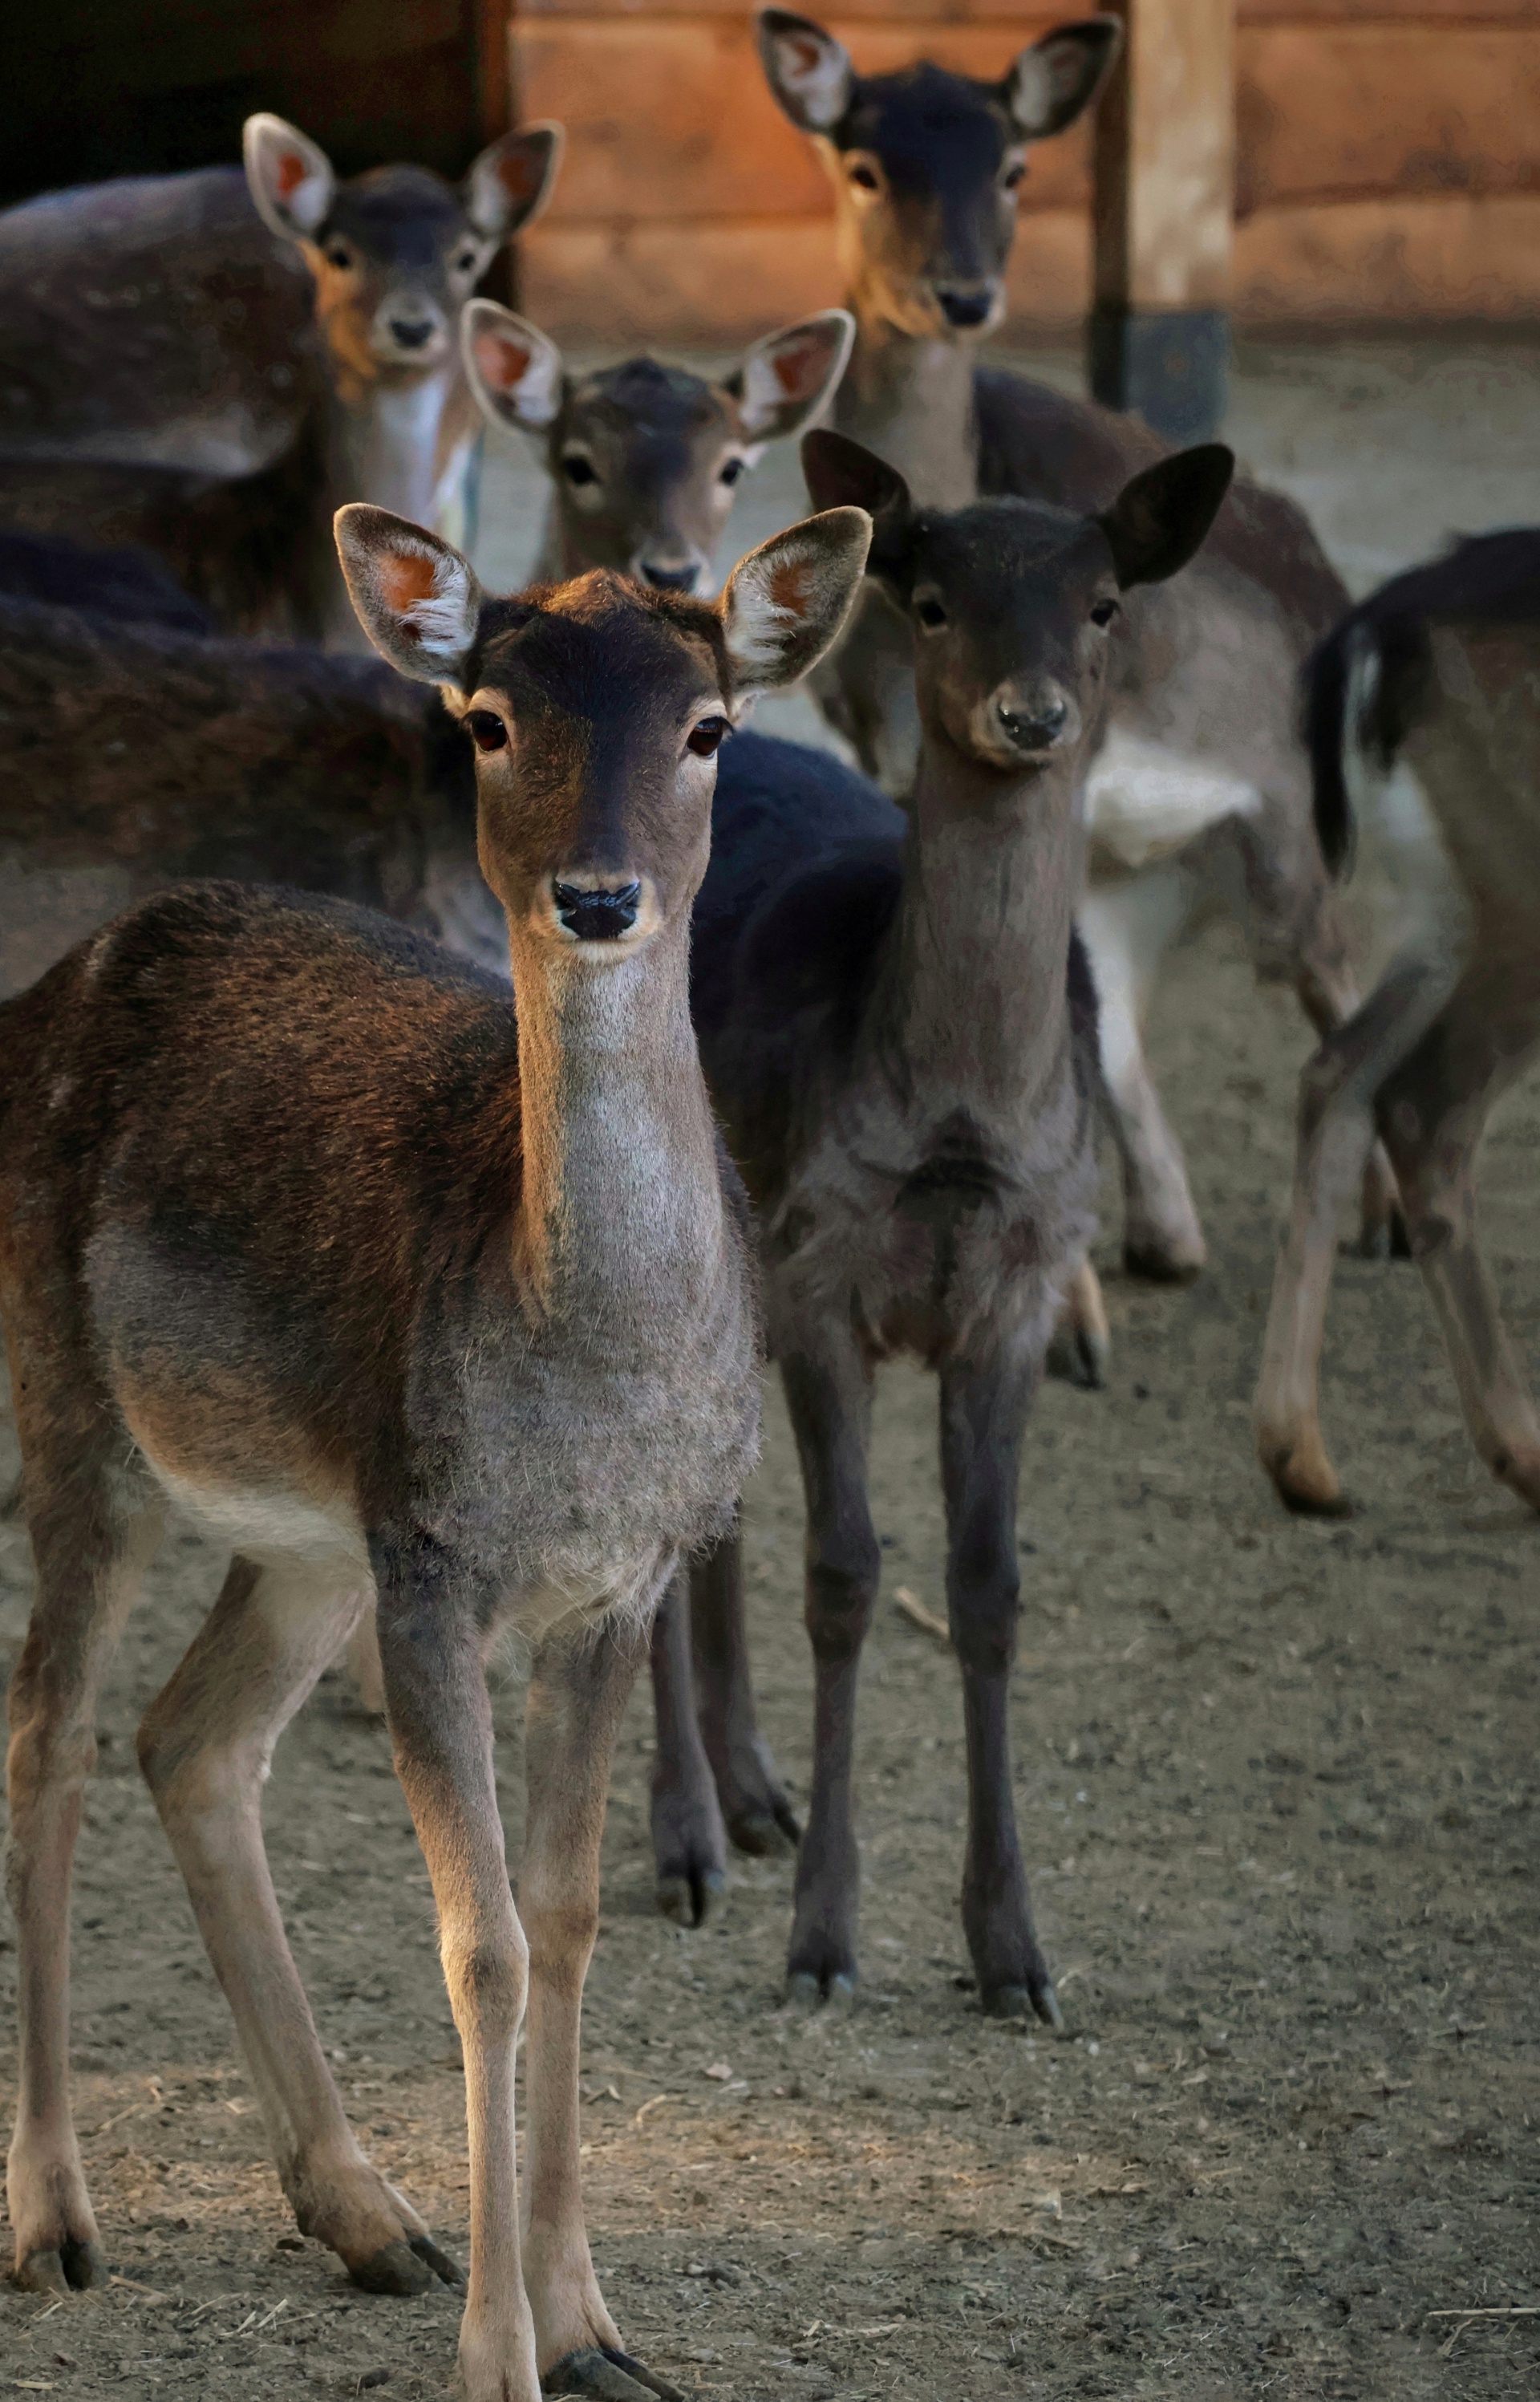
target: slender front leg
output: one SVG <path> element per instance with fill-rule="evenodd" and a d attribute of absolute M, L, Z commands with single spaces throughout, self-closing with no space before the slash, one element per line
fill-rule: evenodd
<path fill-rule="evenodd" d="M 1186 870 L 1174 866 L 1092 885 L 1077 909 L 1077 922 L 1090 957 L 1097 996 L 1100 1056 L 1125 1189 L 1124 1262 L 1131 1273 L 1163 1281 L 1187 1281 L 1200 1273 L 1207 1251 L 1178 1140 L 1168 1124 L 1144 1054 L 1143 1030 L 1156 975 L 1165 949 L 1190 914 L 1194 881 Z"/>
<path fill-rule="evenodd" d="M 871 1404 L 871 1379 L 852 1343 L 826 1355 L 793 1354 L 783 1362 L 783 1380 L 799 1450 L 807 1507 L 805 1618 L 815 1660 L 814 1768 L 807 1829 L 799 1852 L 793 1927 L 788 1963 L 790 1997 L 806 2006 L 824 1996 L 842 2005 L 852 1999 L 856 1976 L 859 1872 L 851 1788 L 859 1662 L 878 1589 L 881 1553 L 867 1504 L 866 1470 Z"/>
<path fill-rule="evenodd" d="M 676 2387 L 626 2354 L 594 2275 L 581 2199 L 579 2092 L 581 1997 L 598 1924 L 599 1851 L 612 1749 L 641 1653 L 640 1640 L 600 1626 L 547 1642 L 536 1658 L 527 1705 L 528 1826 L 519 1885 L 520 1909 L 529 1940 L 528 2147 L 523 2215 L 525 2277 L 535 2326 L 536 2350 L 547 2393 L 584 2393 L 633 2402 L 656 2395 L 682 2402 Z"/>
<path fill-rule="evenodd" d="M 654 1853 L 656 1906 L 664 1915 L 688 1927 L 700 1925 L 725 1884 L 726 1833 L 697 1715 L 691 1643 L 691 1605 L 686 1570 L 678 1569 L 653 1621 L 651 1653 L 657 1746 L 652 1783 L 651 1827 Z"/>
<path fill-rule="evenodd" d="M 757 1857 L 782 1857 L 795 1849 L 801 1830 L 758 1723 L 749 1656 L 745 1608 L 741 1536 L 736 1525 L 734 1532 L 691 1566 L 690 1593 L 695 1688 L 705 1746 L 729 1835 L 737 1849 Z"/>
<path fill-rule="evenodd" d="M 962 1668 L 969 1781 L 969 1820 L 963 1887 L 963 1919 L 985 2014 L 1001 2017 L 1037 2015 L 1054 2027 L 1063 2025 L 1059 2006 L 1035 1931 L 1015 1821 L 1008 1714 L 1010 1675 L 1015 1650 L 1019 1586 L 1016 1541 L 1016 1499 L 1021 1445 L 1038 1382 L 1038 1365 L 1024 1343 L 1016 1351 L 979 1362 L 953 1362 L 941 1376 L 941 1444 L 948 1533 L 948 1611 L 953 1641 Z"/>
<path fill-rule="evenodd" d="M 378 1635 L 388 1720 L 398 1772 L 424 1855 L 439 1915 L 442 1961 L 465 2065 L 470 2182 L 471 2255 L 467 2299 L 460 2338 L 460 2366 L 470 2402 L 539 2402 L 535 2330 L 522 2276 L 515 2153 L 515 2053 L 528 1986 L 528 1952 L 510 1888 L 494 1782 L 491 1719 L 474 1608 L 445 1558 L 425 1538 L 405 1537 L 375 1545 Z"/>

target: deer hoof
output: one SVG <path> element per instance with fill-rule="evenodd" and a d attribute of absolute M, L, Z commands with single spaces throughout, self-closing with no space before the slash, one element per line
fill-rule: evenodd
<path fill-rule="evenodd" d="M 1110 1345 L 1079 1325 L 1062 1323 L 1051 1341 L 1045 1360 L 1046 1374 L 1083 1390 L 1105 1389 L 1107 1369 L 1110 1357 Z"/>
<path fill-rule="evenodd" d="M 1203 1251 L 1193 1257 L 1176 1248 L 1168 1247 L 1153 1237 L 1126 1240 L 1123 1249 L 1123 1265 L 1129 1276 L 1154 1282 L 1180 1285 L 1191 1283 L 1202 1271 L 1206 1256 Z"/>
<path fill-rule="evenodd" d="M 39 2293 L 63 2294 L 106 2285 L 110 2273 L 107 2260 L 99 2243 L 89 2239 L 64 2238 L 57 2247 L 38 2247 L 28 2254 L 16 2269 L 13 2282 L 23 2290 Z"/>
<path fill-rule="evenodd" d="M 727 1832 L 735 1848 L 748 1856 L 765 1858 L 792 1857 L 800 1842 L 801 1827 L 789 1807 L 774 1810 L 747 1809 L 727 1820 Z"/>
<path fill-rule="evenodd" d="M 711 1869 L 660 1874 L 655 1884 L 656 1906 L 661 1914 L 681 1927 L 694 1928 L 703 1925 L 725 1891 L 725 1875 L 721 1870 Z"/>
<path fill-rule="evenodd" d="M 1340 1482 L 1322 1443 L 1318 1429 L 1313 1425 L 1290 1441 L 1273 1443 L 1259 1441 L 1258 1453 L 1285 1507 L 1295 1514 L 1343 1519 L 1354 1514 L 1354 1505 L 1341 1492 Z"/>
<path fill-rule="evenodd" d="M 1065 2020 L 1052 1984 L 1046 1981 L 1035 1987 L 1019 1984 L 998 1986 L 983 1996 L 983 2007 L 985 2016 L 1001 2020 L 1025 2020 L 1035 2017 L 1056 2032 L 1064 2033 Z"/>
<path fill-rule="evenodd" d="M 585 2395 L 601 2397 L 603 2402 L 690 2402 L 690 2397 L 672 2382 L 612 2346 L 581 2348 L 564 2356 L 543 2376 L 543 2392 L 547 2395 Z"/>
<path fill-rule="evenodd" d="M 351 2281 L 363 2291 L 404 2297 L 415 2296 L 429 2290 L 435 2279 L 435 2268 L 420 2255 L 417 2244 L 403 2236 L 382 2246 L 362 2262 L 350 2268 Z"/>
<path fill-rule="evenodd" d="M 787 2006 L 795 2012 L 807 2013 L 825 2006 L 837 2013 L 846 2013 L 853 2006 L 856 1988 L 855 1972 L 835 1972 L 822 1978 L 811 1971 L 796 1971 L 789 1975 L 786 1991 Z"/>

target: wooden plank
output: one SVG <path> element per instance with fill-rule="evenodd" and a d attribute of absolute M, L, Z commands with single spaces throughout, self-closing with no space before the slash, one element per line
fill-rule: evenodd
<path fill-rule="evenodd" d="M 740 12 L 732 21 L 665 19 L 641 24 L 610 19 L 516 21 L 516 73 L 525 117 L 556 117 L 568 127 L 568 155 L 550 214 L 561 223 L 652 216 L 824 215 L 832 205 L 826 179 L 810 143 L 784 118 L 764 84 L 747 16 Z M 1089 136 L 1079 128 L 1035 152 L 1023 204 L 1030 210 L 1082 203 L 1089 190 Z M 963 73 L 1000 76 L 1031 28 L 940 28 L 926 51 Z M 865 72 L 884 72 L 914 59 L 920 45 L 902 28 L 847 27 L 853 54 Z"/>
<path fill-rule="evenodd" d="M 1111 308 L 1187 311 L 1223 307 L 1228 288 L 1233 145 L 1231 0 L 1115 0 L 1125 21 L 1125 48 L 1096 116 L 1094 226 L 1096 302 Z"/>
<path fill-rule="evenodd" d="M 1428 27 L 1327 28 L 1247 29 L 1238 39 L 1236 211 L 1242 217 L 1279 202 L 1422 193 L 1519 191 L 1540 186 L 1540 29 L 1450 33 Z"/>
<path fill-rule="evenodd" d="M 1464 319 L 1524 322 L 1540 313 L 1540 194 L 1484 198 L 1368 200 L 1266 210 L 1235 230 L 1232 305 L 1237 318 L 1262 324 L 1428 321 Z"/>
<path fill-rule="evenodd" d="M 1357 21 L 1447 22 L 1471 24 L 1540 23 L 1540 0 L 1238 0 L 1237 16 L 1241 23 L 1350 23 Z M 1075 13 L 1073 0 L 1058 10 L 1025 8 L 1022 0 L 839 0 L 839 21 L 913 24 L 928 32 L 941 25 L 981 23 L 1031 23 L 1043 30 Z M 746 13 L 747 0 L 516 0 L 519 17 L 669 19 L 708 16 L 739 19 Z M 820 23 L 832 21 L 809 1 L 809 11 Z"/>

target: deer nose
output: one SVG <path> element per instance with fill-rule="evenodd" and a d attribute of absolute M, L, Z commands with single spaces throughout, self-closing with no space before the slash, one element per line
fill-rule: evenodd
<path fill-rule="evenodd" d="M 394 341 L 403 349 L 413 350 L 423 347 L 433 337 L 436 329 L 435 321 L 431 318 L 408 319 L 392 317 L 389 322 L 389 330 Z"/>
<path fill-rule="evenodd" d="M 694 590 L 699 578 L 700 569 L 698 562 L 664 563 L 652 561 L 644 558 L 640 562 L 641 578 L 654 588 L 687 593 Z"/>
<path fill-rule="evenodd" d="M 553 879 L 552 897 L 558 921 L 576 938 L 583 941 L 609 941 L 618 939 L 631 930 L 637 918 L 642 891 L 639 879 L 612 889 L 590 889 Z"/>
<path fill-rule="evenodd" d="M 947 322 L 959 330 L 982 326 L 990 315 L 995 300 L 994 284 L 977 285 L 938 284 L 935 288 L 937 300 Z"/>
<path fill-rule="evenodd" d="M 1062 698 L 1045 699 L 1034 707 L 1002 699 L 997 703 L 997 720 L 1009 743 L 1025 753 L 1051 748 L 1063 731 L 1068 713 L 1067 703 Z"/>

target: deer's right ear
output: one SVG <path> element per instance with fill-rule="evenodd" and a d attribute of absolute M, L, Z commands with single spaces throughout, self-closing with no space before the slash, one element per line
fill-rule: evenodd
<path fill-rule="evenodd" d="M 245 173 L 251 197 L 266 226 L 281 238 L 298 242 L 309 240 L 329 214 L 336 190 L 336 176 L 326 154 L 296 128 L 272 114 L 257 113 L 245 119 L 242 141 Z"/>
<path fill-rule="evenodd" d="M 740 703 L 758 694 L 785 689 L 807 674 L 838 638 L 860 586 L 873 530 L 869 515 L 858 507 L 838 507 L 792 526 L 749 553 L 735 568 L 718 602 L 733 672 L 733 700 Z"/>
<path fill-rule="evenodd" d="M 1135 476 L 1097 521 L 1110 545 L 1120 587 L 1166 580 L 1190 559 L 1208 533 L 1229 488 L 1235 463 L 1233 452 L 1225 445 L 1211 442 L 1171 455 Z"/>
<path fill-rule="evenodd" d="M 772 7 L 760 10 L 756 29 L 760 57 L 773 94 L 791 122 L 808 133 L 827 133 L 845 117 L 856 82 L 852 62 L 843 45 L 817 23 L 786 10 Z"/>
<path fill-rule="evenodd" d="M 560 411 L 565 372 L 560 352 L 549 338 L 522 318 L 491 300 L 474 299 L 467 305 L 461 315 L 461 342 L 466 376 L 478 405 L 491 423 L 537 433 L 549 427 Z"/>
<path fill-rule="evenodd" d="M 886 581 L 899 574 L 908 552 L 913 506 L 909 487 L 901 475 L 866 447 L 829 429 L 817 429 L 804 436 L 800 449 L 804 478 L 814 506 L 821 510 L 852 505 L 863 510 L 873 518 L 873 537 L 866 568 L 868 573 Z"/>
<path fill-rule="evenodd" d="M 563 152 L 565 134 L 561 124 L 545 119 L 504 135 L 478 155 L 463 182 L 462 194 L 467 214 L 475 229 L 487 240 L 500 243 L 532 223 L 549 200 Z"/>
<path fill-rule="evenodd" d="M 484 595 L 471 566 L 457 550 L 430 532 L 389 512 L 366 504 L 351 504 L 337 511 L 334 526 L 342 568 L 355 612 L 366 635 L 390 664 L 415 680 L 461 688 L 463 668 L 474 643 Z"/>

